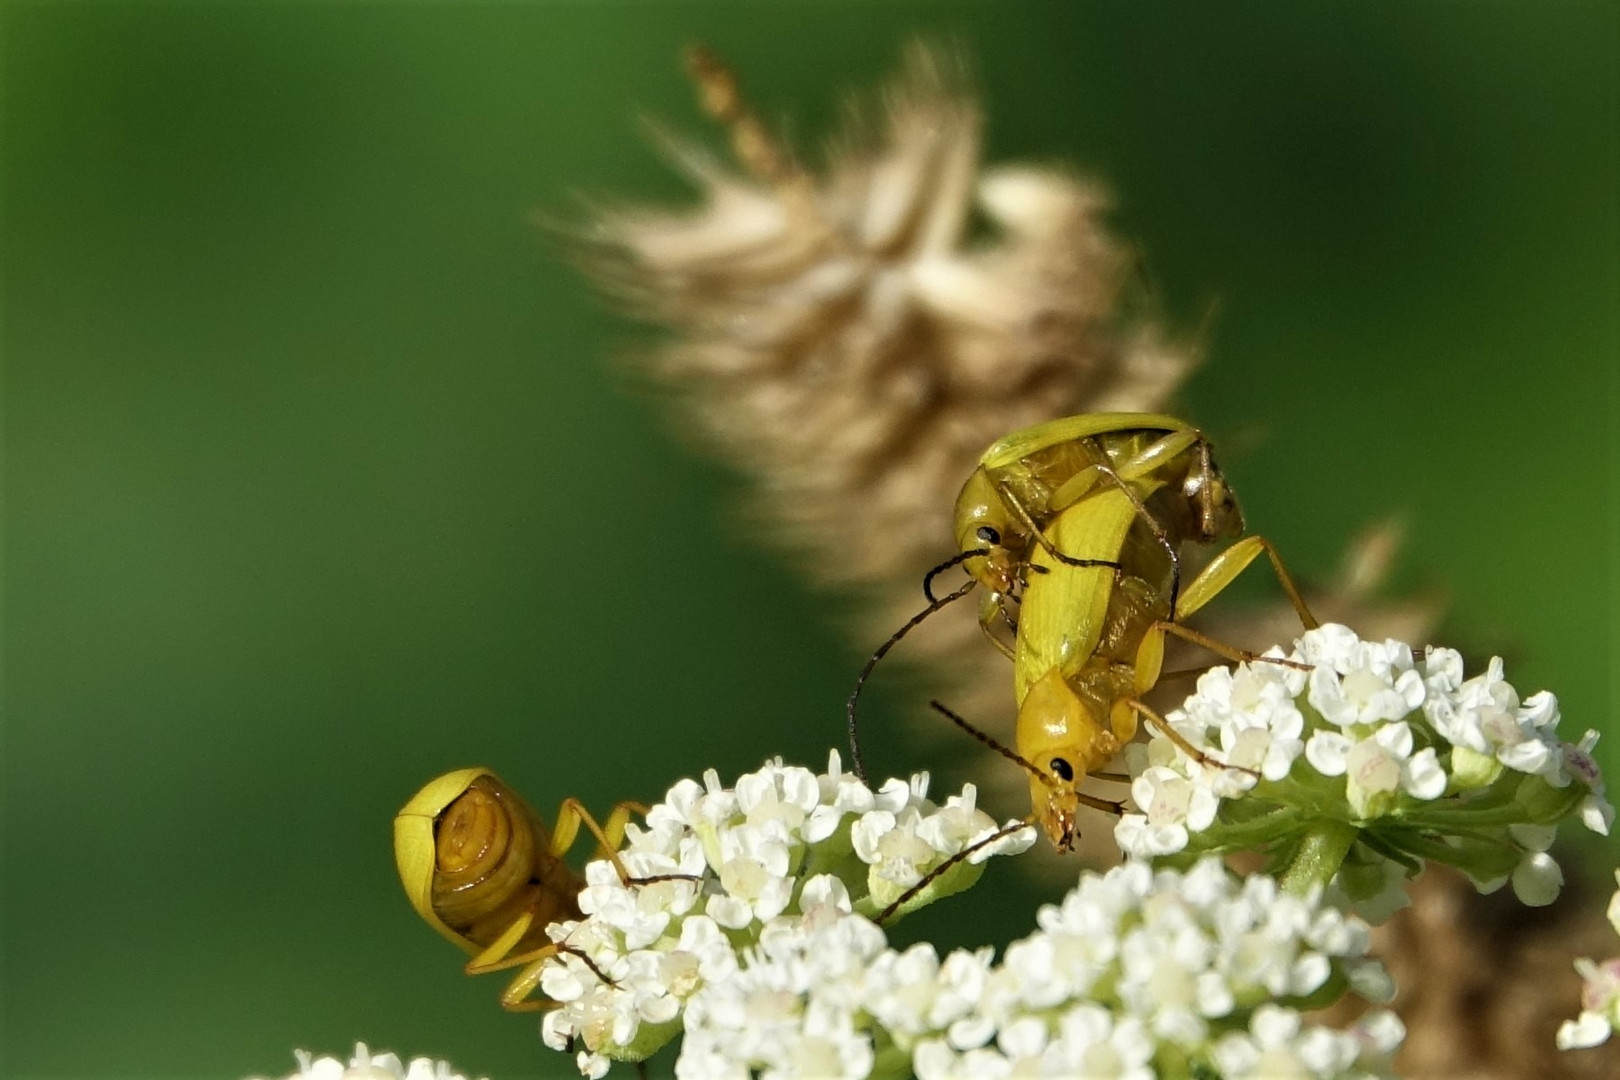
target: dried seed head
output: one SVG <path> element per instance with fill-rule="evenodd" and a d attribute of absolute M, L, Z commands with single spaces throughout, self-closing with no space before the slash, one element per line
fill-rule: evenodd
<path fill-rule="evenodd" d="M 658 131 L 660 147 L 700 191 L 701 203 L 686 211 L 621 206 L 599 214 L 582 257 L 589 273 L 636 316 L 675 331 L 675 339 L 646 358 L 646 369 L 679 393 L 691 431 L 759 482 L 755 520 L 795 551 L 822 582 L 868 588 L 904 582 L 907 593 L 948 544 L 953 496 L 985 445 L 1006 432 L 1054 416 L 1097 408 L 1150 409 L 1161 405 L 1192 363 L 1189 351 L 1166 346 L 1150 324 L 1123 325 L 1117 312 L 1134 260 L 1101 225 L 1108 201 L 1097 187 L 1059 170 L 1022 166 L 985 170 L 980 161 L 981 114 L 962 62 L 954 53 L 918 44 L 907 49 L 901 72 L 874 102 L 855 102 L 821 169 L 809 170 L 749 110 L 732 75 L 711 54 L 696 51 L 692 65 L 705 106 L 729 128 L 739 167 L 728 167 L 686 141 Z"/>

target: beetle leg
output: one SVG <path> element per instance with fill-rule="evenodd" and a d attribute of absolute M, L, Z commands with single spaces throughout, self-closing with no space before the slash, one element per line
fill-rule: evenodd
<path fill-rule="evenodd" d="M 1169 610 L 1171 619 L 1177 618 L 1179 613 L 1180 581 L 1181 577 L 1180 554 L 1161 523 L 1146 508 L 1136 490 L 1120 473 L 1108 466 L 1095 466 L 1101 474 L 1109 478 L 1127 497 L 1137 514 L 1147 525 L 1157 541 L 1166 552 L 1171 570 L 1171 583 L 1169 593 Z"/>
<path fill-rule="evenodd" d="M 576 957 L 606 985 L 617 987 L 617 983 L 609 977 L 583 952 L 560 943 L 551 943 L 474 971 L 469 964 L 469 974 L 481 974 L 522 965 L 522 969 L 503 992 L 500 999 L 503 1008 L 512 1012 L 548 1011 L 560 1007 L 564 1003 L 548 999 L 530 998 L 541 982 L 546 960 L 560 953 L 566 953 Z"/>
<path fill-rule="evenodd" d="M 1274 545 L 1262 536 L 1250 535 L 1239 540 L 1216 556 L 1188 586 L 1180 610 L 1173 610 L 1172 619 L 1195 613 L 1225 588 L 1264 551 L 1271 562 L 1284 590 L 1306 629 L 1315 629 L 1319 624 L 1308 608 L 1298 588 L 1283 563 Z"/>
<path fill-rule="evenodd" d="M 645 815 L 649 809 L 645 804 L 629 801 L 617 803 L 610 813 L 606 825 L 600 825 L 578 799 L 569 797 L 560 804 L 551 841 L 551 854 L 560 858 L 573 847 L 581 824 L 598 840 L 597 858 L 606 858 L 612 863 L 622 883 L 627 886 L 677 880 L 698 882 L 702 880 L 701 876 L 684 874 L 664 874 L 642 877 L 631 876 L 616 853 L 623 843 L 626 828 L 632 814 Z"/>
<path fill-rule="evenodd" d="M 984 635 L 1007 659 L 1016 661 L 1016 655 L 1013 648 L 997 636 L 991 624 L 982 619 L 979 624 Z"/>
<path fill-rule="evenodd" d="M 539 983 L 544 961 L 565 948 L 556 943 L 550 943 L 513 955 L 511 951 L 531 927 L 534 916 L 532 910 L 521 913 L 494 942 L 467 962 L 464 968 L 466 974 L 473 976 L 496 972 L 519 966 L 525 968 L 503 992 L 500 999 L 503 1008 L 514 1012 L 537 1011 L 558 1007 L 561 1003 L 544 1000 L 528 1000 Z M 595 965 L 574 950 L 569 949 L 584 960 L 595 971 Z"/>
<path fill-rule="evenodd" d="M 1086 775 L 1091 778 L 1110 782 L 1121 783 L 1130 783 L 1135 779 L 1127 773 L 1103 772 L 1093 772 Z"/>
<path fill-rule="evenodd" d="M 1124 815 L 1125 810 L 1124 802 L 1104 799 L 1081 792 L 1075 791 L 1074 796 L 1080 804 L 1111 814 L 1116 817 Z M 1101 777 L 1103 774 L 1089 774 L 1088 775 Z"/>
<path fill-rule="evenodd" d="M 1002 481 L 994 480 L 994 485 L 997 493 L 1011 510 L 1032 538 L 1037 543 L 1057 562 L 1074 567 L 1109 567 L 1118 572 L 1121 566 L 1116 560 L 1078 559 L 1071 557 L 1059 550 L 1049 541 L 1021 501 Z M 1140 504 L 1132 493 L 1131 497 L 1140 510 Z"/>
<path fill-rule="evenodd" d="M 1142 694 L 1158 684 L 1163 662 L 1165 635 L 1172 635 L 1194 644 L 1235 663 L 1272 663 L 1304 671 L 1310 671 L 1309 665 L 1279 657 L 1267 656 L 1226 644 L 1179 623 L 1160 621 L 1149 628 L 1138 648 L 1133 685 L 1136 693 Z"/>
<path fill-rule="evenodd" d="M 994 623 L 997 619 L 1009 627 L 1015 637 L 1018 629 L 1005 607 L 1005 597 L 1001 594 L 994 594 L 986 598 L 985 604 L 981 608 L 978 624 L 987 639 L 1010 660 L 1016 660 L 1014 649 L 996 635 Z"/>
<path fill-rule="evenodd" d="M 530 928 L 534 917 L 533 910 L 525 910 L 489 945 L 471 959 L 465 966 L 467 974 L 474 975 L 501 970 L 523 961 L 507 962 L 512 951 Z M 540 948 L 556 951 L 553 946 L 544 946 Z"/>
<path fill-rule="evenodd" d="M 627 885 L 633 880 L 616 854 L 622 844 L 631 813 L 645 812 L 646 808 L 639 803 L 623 802 L 616 804 L 609 815 L 607 825 L 600 825 L 578 799 L 570 797 L 564 799 L 559 806 L 551 839 L 551 854 L 560 858 L 572 848 L 578 837 L 581 824 L 594 836 L 598 843 L 597 856 L 607 858 L 613 865 L 623 883 Z"/>
<path fill-rule="evenodd" d="M 1127 480 L 1136 480 L 1150 473 L 1194 445 L 1208 443 L 1201 431 L 1194 428 L 1185 428 L 1168 434 L 1151 443 L 1136 454 L 1122 460 L 1115 460 L 1114 466 L 1120 476 Z"/>
<path fill-rule="evenodd" d="M 1261 775 L 1252 769 L 1223 762 L 1197 747 L 1178 731 L 1161 715 L 1139 700 L 1130 699 L 1125 703 L 1185 754 L 1202 765 L 1230 769 L 1245 773 L 1259 780 Z"/>

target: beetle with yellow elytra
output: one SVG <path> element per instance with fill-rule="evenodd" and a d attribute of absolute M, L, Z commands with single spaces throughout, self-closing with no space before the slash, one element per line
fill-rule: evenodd
<path fill-rule="evenodd" d="M 473 957 L 464 968 L 469 975 L 521 968 L 501 997 L 502 1006 L 511 1011 L 540 1011 L 558 1003 L 531 998 L 540 981 L 543 961 L 560 952 L 571 953 L 592 967 L 588 956 L 548 937 L 547 927 L 554 922 L 581 918 L 578 900 L 586 881 L 562 860 L 578 838 L 582 825 L 598 842 L 597 857 L 610 860 L 625 884 L 687 878 L 686 874 L 632 879 L 617 856 L 632 814 L 644 814 L 647 807 L 635 802 L 616 803 L 604 824 L 599 824 L 575 798 L 562 800 L 551 831 L 524 800 L 487 768 L 468 768 L 447 773 L 426 784 L 394 817 L 394 850 L 401 880 L 413 909 L 434 929 Z"/>
<path fill-rule="evenodd" d="M 952 720 L 1025 768 L 1030 776 L 1032 815 L 1060 851 L 1074 846 L 1076 809 L 1083 804 L 1118 814 L 1122 804 L 1080 792 L 1085 777 L 1096 775 L 1134 735 L 1140 720 L 1153 724 L 1191 755 L 1211 763 L 1140 699 L 1161 677 L 1166 636 L 1179 636 L 1234 661 L 1260 658 L 1192 631 L 1181 622 L 1208 604 L 1264 551 L 1306 628 L 1317 625 L 1272 543 L 1258 535 L 1243 536 L 1243 517 L 1202 431 L 1176 418 L 1156 414 L 1112 413 L 1071 416 L 1016 432 L 990 446 L 965 484 L 954 509 L 958 554 L 928 575 L 961 563 L 973 580 L 928 608 L 881 647 L 874 661 L 922 618 L 981 584 L 989 593 L 979 619 L 988 636 L 1013 659 L 1018 718 L 1013 749 L 1006 748 L 936 703 Z M 1236 539 L 1183 588 L 1183 549 L 1230 538 Z M 1011 645 L 996 636 L 1001 622 L 1015 631 Z M 853 694 L 849 722 L 855 732 Z"/>

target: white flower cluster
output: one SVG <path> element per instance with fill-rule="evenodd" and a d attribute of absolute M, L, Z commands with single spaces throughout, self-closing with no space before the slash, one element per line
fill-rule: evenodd
<path fill-rule="evenodd" d="M 365 1043 L 357 1043 L 354 1053 L 347 1064 L 338 1058 L 330 1056 L 315 1057 L 305 1050 L 294 1051 L 299 1070 L 288 1075 L 285 1080 L 466 1080 L 446 1062 L 424 1057 L 413 1058 L 407 1066 L 393 1053 L 371 1053 Z"/>
<path fill-rule="evenodd" d="M 1166 720 L 1218 762 L 1200 765 L 1161 734 L 1132 752 L 1133 799 L 1140 811 L 1122 817 L 1115 835 L 1128 854 L 1150 857 L 1241 848 L 1286 854 L 1307 830 L 1322 822 L 1341 822 L 1356 838 L 1338 884 L 1370 914 L 1380 891 L 1400 883 L 1394 869 L 1414 870 L 1426 858 L 1459 866 L 1486 890 L 1508 881 L 1526 904 L 1550 904 L 1562 884 L 1562 872 L 1547 853 L 1557 822 L 1577 814 L 1588 828 L 1606 834 L 1614 816 L 1590 751 L 1598 736 L 1590 730 L 1577 745 L 1559 740 L 1557 701 L 1545 691 L 1524 699 L 1503 679 L 1500 659 L 1493 659 L 1484 673 L 1465 680 L 1461 654 L 1435 647 L 1418 654 L 1400 641 L 1364 642 L 1346 627 L 1330 624 L 1305 633 L 1287 659 L 1310 666 L 1308 670 L 1262 661 L 1204 672 L 1193 695 Z"/>
<path fill-rule="evenodd" d="M 579 1043 L 579 1069 L 592 1077 L 603 1075 L 612 1059 L 642 1060 L 678 1032 L 682 1012 L 701 990 L 742 979 L 733 993 L 744 993 L 743 961 L 753 948 L 767 956 L 783 925 L 799 926 L 798 914 L 824 904 L 831 889 L 849 911 L 877 917 L 902 899 L 895 916 L 972 885 L 989 855 L 1022 851 L 1034 841 L 1033 830 L 1013 822 L 1003 829 L 976 807 L 972 785 L 940 807 L 927 800 L 927 775 L 887 782 L 875 791 L 842 769 L 835 751 L 823 776 L 775 761 L 726 789 L 712 769 L 701 784 L 683 779 L 647 814 L 645 828 L 632 826 L 618 857 L 634 880 L 627 886 L 609 861 L 590 863 L 579 905 L 586 918 L 554 924 L 547 931 L 563 949 L 543 967 L 541 989 L 562 1006 L 548 1013 L 541 1028 L 546 1044 L 562 1051 Z M 725 991 L 715 989 L 706 1016 L 725 1015 Z M 968 848 L 975 848 L 908 897 L 931 873 Z"/>
<path fill-rule="evenodd" d="M 1606 1042 L 1620 1023 L 1620 956 L 1599 963 L 1585 957 L 1575 960 L 1575 968 L 1583 977 L 1582 1010 L 1577 1019 L 1563 1022 L 1556 1034 L 1557 1047 L 1562 1050 L 1594 1047 Z M 1609 901 L 1607 915 L 1616 932 L 1620 935 L 1620 888 Z M 1616 871 L 1616 882 L 1620 886 L 1620 871 Z"/>
<path fill-rule="evenodd" d="M 875 925 L 851 911 L 846 892 L 830 877 L 806 887 L 803 916 L 773 921 L 731 977 L 705 985 L 689 1002 L 676 1080 L 902 1077 L 936 1080 L 1050 1076 L 1094 1080 L 1128 1080 L 1219 1075 L 1226 1079 L 1290 1077 L 1321 1080 L 1388 1076 L 1389 1058 L 1405 1033 L 1394 1015 L 1381 1010 L 1347 1032 L 1303 1023 L 1300 1011 L 1340 995 L 1346 985 L 1382 1001 L 1391 989 L 1381 967 L 1366 957 L 1370 934 L 1365 923 L 1316 902 L 1280 894 L 1273 879 L 1258 875 L 1240 883 L 1213 858 L 1184 874 L 1133 864 L 1102 874 L 1088 873 L 1060 905 L 1041 909 L 1038 932 L 1010 946 L 999 964 L 988 949 L 955 952 L 941 961 L 931 944 L 894 952 Z"/>

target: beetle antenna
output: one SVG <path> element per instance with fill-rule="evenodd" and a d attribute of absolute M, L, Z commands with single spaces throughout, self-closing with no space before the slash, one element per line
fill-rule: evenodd
<path fill-rule="evenodd" d="M 868 778 L 862 761 L 858 740 L 857 705 L 865 683 L 879 661 L 908 633 L 928 617 L 944 607 L 966 595 L 978 584 L 977 579 L 970 578 L 962 587 L 937 600 L 933 600 L 921 611 L 910 619 L 875 651 L 864 666 L 846 703 L 846 712 L 852 767 L 856 777 L 866 784 Z"/>
<path fill-rule="evenodd" d="M 605 986 L 616 988 L 620 985 L 617 982 L 605 974 L 587 954 L 578 948 L 559 942 L 556 946 L 556 951 L 574 956 L 600 980 Z"/>
<path fill-rule="evenodd" d="M 994 751 L 1017 764 L 1032 775 L 1040 779 L 1046 786 L 1055 790 L 1057 786 L 1056 781 L 1043 770 L 1038 768 L 1014 750 L 1006 746 L 961 717 L 937 700 L 930 700 L 930 706 L 945 716 L 963 730 Z"/>
<path fill-rule="evenodd" d="M 936 599 L 931 588 L 933 579 L 942 572 L 965 561 L 970 558 L 982 556 L 988 556 L 992 551 L 988 548 L 978 548 L 964 551 L 934 567 L 925 576 L 923 582 L 923 589 L 925 596 L 929 603 L 933 603 Z"/>
<path fill-rule="evenodd" d="M 701 884 L 706 879 L 701 875 L 696 875 L 680 873 L 668 873 L 643 876 L 630 876 L 625 884 L 643 886 L 651 884 L 674 881 L 683 881 Z"/>
<path fill-rule="evenodd" d="M 873 921 L 880 926 L 893 916 L 897 911 L 951 868 L 981 850 L 1013 834 L 1033 825 L 1032 820 L 1024 819 L 1003 826 L 951 856 L 924 876 L 879 913 Z"/>

